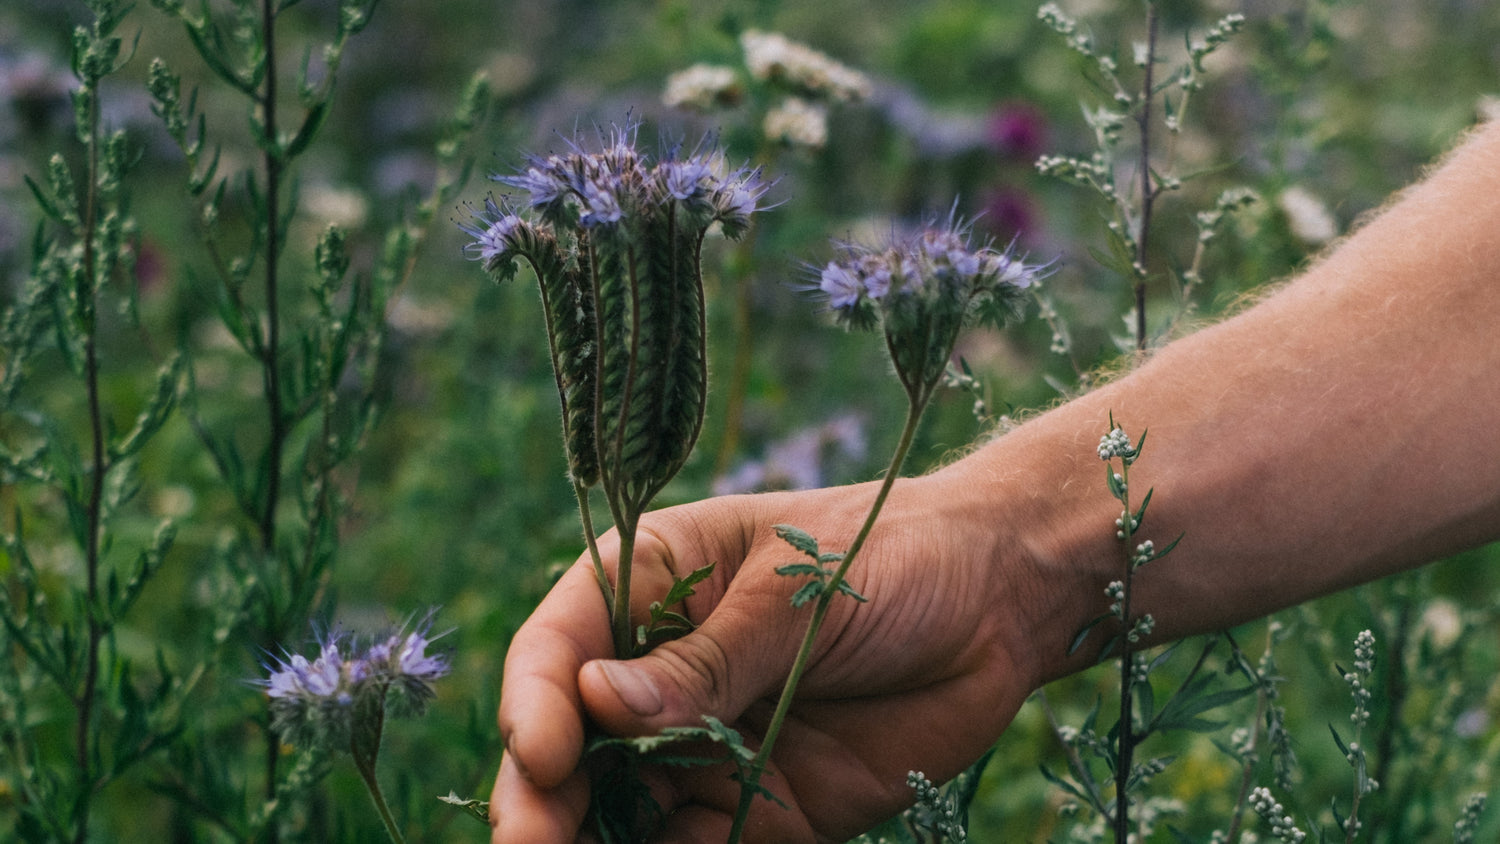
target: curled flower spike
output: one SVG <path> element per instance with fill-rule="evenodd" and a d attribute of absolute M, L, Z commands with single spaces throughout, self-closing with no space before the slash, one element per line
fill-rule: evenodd
<path fill-rule="evenodd" d="M 882 325 L 896 369 L 908 391 L 930 392 L 944 373 L 960 328 L 977 322 L 1001 326 L 1018 310 L 1023 292 L 1045 273 L 1045 268 L 1027 263 L 1011 251 L 971 245 L 968 225 L 950 216 L 946 224 L 931 223 L 908 235 L 895 234 L 885 243 L 873 246 L 853 243 L 838 244 L 839 255 L 819 271 L 817 283 L 836 319 L 847 327 L 864 328 Z"/>
<path fill-rule="evenodd" d="M 593 152 L 575 139 L 564 153 L 533 157 L 519 174 L 494 178 L 529 195 L 515 201 L 521 215 L 509 213 L 507 203 L 488 201 L 473 223 L 459 225 L 472 239 L 465 251 L 483 260 L 486 271 L 499 282 L 512 278 L 521 259 L 532 265 L 539 283 L 552 363 L 561 404 L 568 464 L 601 590 L 614 608 L 616 649 L 623 658 L 634 643 L 628 617 L 628 551 L 622 556 L 613 586 L 596 551 L 586 499 L 591 488 L 602 486 L 618 531 L 628 539 L 641 512 L 683 466 L 701 430 L 707 394 L 706 325 L 701 268 L 702 243 L 714 226 L 729 239 L 743 235 L 769 188 L 758 169 L 729 167 L 709 142 L 688 153 L 675 146 L 655 159 L 635 149 L 637 127 L 632 124 L 600 136 Z"/>

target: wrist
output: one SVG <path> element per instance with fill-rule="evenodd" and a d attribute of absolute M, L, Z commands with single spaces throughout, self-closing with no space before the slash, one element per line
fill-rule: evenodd
<path fill-rule="evenodd" d="M 1010 639 L 1004 644 L 1024 670 L 1034 688 L 1092 665 L 1098 653 L 1095 642 L 1068 654 L 1075 635 L 1107 609 L 1106 586 L 1120 577 L 1120 549 L 1110 528 L 1120 508 L 1104 486 L 1104 471 L 1097 455 L 1098 438 L 1108 430 L 1109 410 L 1094 410 L 1092 402 L 1074 402 L 1021 426 L 933 476 L 942 486 L 941 496 L 949 512 L 943 523 L 979 527 L 980 534 L 952 547 L 966 549 L 988 568 L 989 605 L 1012 609 L 996 634 Z"/>

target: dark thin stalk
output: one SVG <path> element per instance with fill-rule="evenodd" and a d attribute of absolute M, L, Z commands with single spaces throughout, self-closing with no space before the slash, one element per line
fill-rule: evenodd
<path fill-rule="evenodd" d="M 1114 816 L 1114 839 L 1117 844 L 1129 844 L 1129 782 L 1133 765 L 1135 745 L 1139 737 L 1135 731 L 1133 716 L 1134 644 L 1131 638 L 1134 631 L 1134 620 L 1131 613 L 1134 561 L 1132 552 L 1133 534 L 1133 513 L 1129 493 L 1129 462 L 1122 459 L 1121 476 L 1125 491 L 1122 497 L 1123 513 L 1122 524 L 1125 565 L 1120 603 L 1120 617 L 1122 625 L 1120 640 L 1120 708 L 1118 732 L 1118 749 L 1115 768 L 1116 804 Z"/>
<path fill-rule="evenodd" d="M 1248 757 L 1242 762 L 1240 782 L 1230 825 L 1225 840 L 1231 842 L 1238 840 L 1249 795 L 1254 784 L 1254 775 L 1259 755 L 1260 742 L 1265 730 L 1265 717 L 1270 704 L 1270 689 L 1258 670 L 1256 676 L 1258 688 L 1256 709 L 1252 723 Z M 1272 633 L 1267 631 L 1267 654 L 1275 642 Z"/>
<path fill-rule="evenodd" d="M 1154 3 L 1147 2 L 1147 43 L 1142 91 L 1142 101 L 1138 117 L 1140 143 L 1141 212 L 1136 243 L 1136 281 L 1134 291 L 1136 314 L 1136 331 L 1137 351 L 1144 352 L 1147 347 L 1146 294 L 1146 270 L 1148 254 L 1148 241 L 1153 207 L 1156 196 L 1150 164 L 1152 102 L 1153 98 L 1155 51 L 1158 23 L 1157 10 Z"/>
<path fill-rule="evenodd" d="M 86 596 L 84 611 L 87 629 L 83 684 L 78 697 L 75 742 L 79 787 L 75 812 L 77 817 L 74 842 L 82 844 L 88 836 L 90 798 L 93 790 L 90 742 L 93 724 L 93 707 L 97 691 L 99 654 L 103 633 L 103 622 L 98 615 L 98 582 L 105 474 L 109 471 L 106 463 L 104 421 L 101 405 L 96 331 L 95 294 L 98 259 L 95 242 L 98 207 L 100 113 L 96 78 L 84 81 L 89 89 L 88 172 L 83 229 L 83 264 L 78 294 L 81 307 L 87 316 L 84 327 L 85 378 L 91 430 L 91 472 L 85 544 Z"/>
<path fill-rule="evenodd" d="M 276 50 L 275 36 L 276 0 L 262 0 L 261 19 L 266 81 L 261 92 L 261 106 L 265 136 L 262 140 L 266 182 L 266 209 L 265 302 L 267 323 L 262 362 L 269 428 L 265 465 L 268 477 L 259 526 L 262 553 L 271 559 L 276 553 L 276 514 L 280 490 L 281 463 L 285 436 L 279 368 L 279 325 L 278 268 L 280 248 L 280 184 L 283 164 L 278 146 Z M 266 731 L 266 800 L 275 800 L 280 741 L 269 727 Z M 266 827 L 267 840 L 275 844 L 280 837 L 273 822 Z M 281 630 L 268 631 L 273 639 L 279 638 Z"/>
<path fill-rule="evenodd" d="M 1136 740 L 1133 719 L 1133 647 L 1129 637 L 1133 631 L 1131 604 L 1134 561 L 1131 553 L 1132 515 L 1127 492 L 1123 520 L 1125 559 L 1121 613 L 1122 624 L 1119 734 L 1115 776 L 1116 782 L 1116 806 L 1114 818 L 1114 837 L 1117 844 L 1127 844 L 1129 837 L 1129 786 Z M 1134 290 L 1136 317 L 1136 344 L 1138 353 L 1144 353 L 1147 347 L 1146 280 L 1150 228 L 1155 192 L 1150 164 L 1152 103 L 1154 95 L 1154 71 L 1158 16 L 1155 3 L 1147 1 L 1147 42 L 1143 72 L 1142 99 L 1138 115 L 1140 146 L 1141 209 L 1136 244 L 1136 280 Z M 1128 480 L 1128 462 L 1121 471 Z"/>
<path fill-rule="evenodd" d="M 261 104 L 264 117 L 264 163 L 266 174 L 266 203 L 267 223 L 265 269 L 265 303 L 267 314 L 266 341 L 262 362 L 268 409 L 269 439 L 267 446 L 268 473 L 266 495 L 259 525 L 263 551 L 270 555 L 275 549 L 276 513 L 280 489 L 280 469 L 285 436 L 279 369 L 279 333 L 278 270 L 280 247 L 280 217 L 279 200 L 283 163 L 277 140 L 278 132 L 276 108 L 277 92 L 275 33 L 275 0 L 262 0 L 262 35 L 265 53 L 266 75 Z"/>

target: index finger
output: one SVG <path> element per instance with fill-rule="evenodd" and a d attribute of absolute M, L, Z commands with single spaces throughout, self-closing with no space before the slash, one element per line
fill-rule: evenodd
<path fill-rule="evenodd" d="M 541 789 L 556 788 L 574 771 L 581 755 L 584 739 L 584 714 L 578 688 L 578 670 L 589 660 L 614 656 L 608 611 L 590 564 L 585 560 L 571 566 L 513 637 L 505 660 L 498 720 L 507 755 L 528 782 Z"/>

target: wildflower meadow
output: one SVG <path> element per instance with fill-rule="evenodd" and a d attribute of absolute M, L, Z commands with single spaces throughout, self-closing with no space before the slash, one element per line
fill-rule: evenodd
<path fill-rule="evenodd" d="M 594 837 L 646 842 L 663 818 L 639 771 L 653 763 L 733 773 L 741 808 L 728 841 L 739 841 L 752 804 L 776 799 L 761 779 L 829 608 L 868 603 L 849 578 L 897 478 L 924 473 L 1123 372 L 1308 266 L 1476 125 L 1500 116 L 1500 5 L 1476 0 L 1080 0 L 1033 2 L 503 0 L 11 0 L 0 8 L 0 841 L 40 842 L 452 842 L 488 840 L 489 795 L 504 748 L 496 719 L 508 642 L 562 572 L 580 559 L 593 570 L 619 657 L 639 655 L 693 628 L 680 606 L 713 568 L 681 573 L 633 624 L 631 559 L 643 513 L 716 495 L 883 481 L 846 548 L 795 524 L 778 525 L 789 599 L 807 618 L 801 648 L 757 742 L 712 718 L 653 737 L 589 736 Z M 1119 577 L 1097 595 L 1098 617 L 1072 639 L 1033 647 L 1098 654 L 1098 665 L 1036 692 L 988 754 L 949 783 L 909 771 L 910 807 L 855 842 L 1471 842 L 1500 840 L 1493 790 L 1500 749 L 1500 549 L 1493 545 L 1221 632 L 1159 645 L 1134 589 L 1191 535 L 1162 534 L 1131 465 L 1155 447 L 1154 420 L 1117 416 L 1074 461 L 1099 466 L 1098 497 L 1116 501 Z M 602 563 L 600 536 L 621 537 L 617 570 Z M 1422 431 L 1393 431 L 1369 448 L 1399 449 Z M 1392 479 L 1390 519 L 1402 518 L 1401 484 Z"/>

